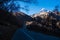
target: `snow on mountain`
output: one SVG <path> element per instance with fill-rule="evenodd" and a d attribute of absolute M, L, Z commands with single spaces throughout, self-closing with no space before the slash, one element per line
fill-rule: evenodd
<path fill-rule="evenodd" d="M 34 14 L 33 17 L 41 16 L 45 16 L 44 15 L 46 16 L 50 14 L 47 13 L 51 11 L 44 8 L 41 8 L 39 13 Z"/>

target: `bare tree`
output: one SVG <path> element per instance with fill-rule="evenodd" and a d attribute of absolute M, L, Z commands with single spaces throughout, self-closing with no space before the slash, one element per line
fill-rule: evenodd
<path fill-rule="evenodd" d="M 55 11 L 59 12 L 59 5 L 57 5 L 55 6 L 53 11 L 55 12 Z"/>
<path fill-rule="evenodd" d="M 38 2 L 36 0 L 2 0 L 0 1 L 0 9 L 4 9 L 8 11 L 9 10 L 9 11 L 13 11 L 14 10 L 16 11 L 16 10 L 22 9 L 28 11 L 28 5 L 25 6 L 25 7 L 21 7 L 20 4 L 18 6 L 16 6 L 16 3 L 14 3 L 15 1 L 25 2 L 25 3 L 34 3 L 34 4 Z M 10 3 L 10 6 L 9 3 Z M 25 7 L 26 7 L 26 8 Z"/>

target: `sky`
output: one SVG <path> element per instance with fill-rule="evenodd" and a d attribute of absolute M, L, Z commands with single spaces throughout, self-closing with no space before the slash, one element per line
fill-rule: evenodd
<path fill-rule="evenodd" d="M 53 10 L 54 8 L 54 6 L 59 5 L 60 7 L 60 0 L 36 0 L 39 2 L 35 4 L 30 4 L 22 2 L 20 2 L 20 3 L 22 7 L 26 5 L 30 6 L 29 7 L 28 9 L 30 10 L 27 12 L 24 10 L 20 10 L 22 11 L 29 15 L 36 14 L 34 13 L 39 13 L 41 8 L 44 8 L 48 10 Z M 60 8 L 59 7 L 59 9 L 60 9 Z"/>

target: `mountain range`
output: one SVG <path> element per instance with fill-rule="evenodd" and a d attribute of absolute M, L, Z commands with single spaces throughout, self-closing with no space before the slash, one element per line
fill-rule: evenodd
<path fill-rule="evenodd" d="M 55 12 L 57 13 L 49 11 L 48 12 L 44 9 L 45 10 L 41 9 L 43 10 L 38 13 L 31 16 L 28 15 L 22 12 L 14 12 L 16 13 L 6 11 L 4 10 L 0 10 L 0 33 L 1 37 L 0 35 L 0 40 L 10 40 L 17 29 L 22 28 L 24 24 L 25 26 L 26 24 L 26 29 L 30 30 L 29 31 L 42 32 L 42 33 L 56 36 L 60 37 L 59 33 L 60 35 L 60 14 L 59 16 L 60 12 Z"/>

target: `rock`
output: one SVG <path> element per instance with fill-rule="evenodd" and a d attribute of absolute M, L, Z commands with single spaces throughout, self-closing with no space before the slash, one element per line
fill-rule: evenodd
<path fill-rule="evenodd" d="M 58 36 L 60 37 L 59 33 L 60 35 L 60 19 L 59 21 L 60 17 L 59 19 L 60 16 L 57 15 L 52 12 L 48 13 L 50 12 L 41 12 L 41 14 L 35 14 L 31 17 L 35 20 L 29 22 L 28 20 L 27 25 L 27 29 L 32 31 L 39 32 L 43 32 L 44 33 L 53 35 Z"/>
<path fill-rule="evenodd" d="M 60 22 L 59 20 L 56 24 L 59 29 L 60 29 Z"/>
<path fill-rule="evenodd" d="M 49 14 L 47 13 L 49 12 L 41 12 L 38 14 L 36 14 L 32 17 L 38 17 L 36 16 L 43 18 L 41 19 L 47 18 Z"/>

